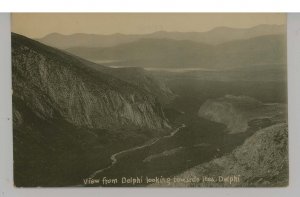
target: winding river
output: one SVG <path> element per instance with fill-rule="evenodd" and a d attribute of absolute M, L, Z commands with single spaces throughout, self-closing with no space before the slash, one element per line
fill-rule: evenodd
<path fill-rule="evenodd" d="M 118 152 L 110 156 L 111 164 L 109 166 L 96 171 L 88 177 L 92 179 L 93 178 L 104 171 L 109 169 L 111 168 L 118 162 L 117 157 L 123 154 L 131 152 L 144 148 L 154 145 L 154 144 L 163 139 L 172 137 L 173 136 L 179 131 L 187 125 L 183 124 L 181 126 L 177 128 L 172 132 L 168 135 L 164 136 L 160 138 L 155 139 L 152 141 L 144 144 L 140 146 L 135 147 Z"/>

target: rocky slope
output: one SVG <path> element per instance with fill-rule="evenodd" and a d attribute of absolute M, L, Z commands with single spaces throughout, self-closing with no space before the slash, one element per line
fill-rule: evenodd
<path fill-rule="evenodd" d="M 162 128 L 168 125 L 164 117 L 161 108 L 155 97 L 145 91 L 141 88 L 137 87 L 106 74 L 89 69 L 84 65 L 75 59 L 67 55 L 38 43 L 17 35 L 13 35 L 12 48 L 13 82 L 14 96 L 19 98 L 28 104 L 38 116 L 45 118 L 53 118 L 55 112 L 59 114 L 71 123 L 80 127 L 101 128 L 120 127 L 130 125 L 153 128 Z"/>
<path fill-rule="evenodd" d="M 258 186 L 262 187 L 267 186 L 275 187 L 278 186 L 288 186 L 288 131 L 286 123 L 279 123 L 258 131 L 252 136 L 247 139 L 244 144 L 238 147 L 231 153 L 206 163 L 201 164 L 190 169 L 176 176 L 182 180 L 190 180 L 193 178 L 198 177 L 200 180 L 194 183 L 190 182 L 189 183 L 182 181 L 179 183 L 171 183 L 171 186 L 199 186 L 210 187 L 215 186 L 219 187 L 228 186 L 245 186 L 249 187 Z M 204 176 L 213 178 L 212 181 L 202 181 Z"/>
<path fill-rule="evenodd" d="M 109 164 L 109 156 L 115 152 L 140 144 L 155 136 L 167 134 L 170 126 L 165 116 L 158 98 L 142 87 L 121 79 L 108 73 L 93 69 L 81 61 L 66 53 L 13 33 L 12 38 L 13 122 L 14 134 L 14 166 L 15 186 L 62 186 L 78 184 L 92 172 Z"/>
<path fill-rule="evenodd" d="M 199 116 L 215 122 L 222 123 L 226 125 L 229 133 L 234 133 L 245 132 L 249 128 L 249 124 L 253 123 L 256 119 L 258 121 L 260 120 L 269 121 L 274 123 L 279 122 L 286 117 L 285 105 L 281 104 L 265 104 L 258 101 L 250 97 L 244 96 L 239 96 L 227 95 L 220 98 L 207 100 L 200 108 L 198 112 Z"/>

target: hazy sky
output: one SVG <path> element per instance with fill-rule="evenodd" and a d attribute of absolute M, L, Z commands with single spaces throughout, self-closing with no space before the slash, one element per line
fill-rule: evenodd
<path fill-rule="evenodd" d="M 175 14 L 149 13 L 145 14 L 131 13 L 121 13 L 116 14 L 112 13 L 85 13 L 80 14 L 76 13 L 69 14 L 61 13 L 45 13 L 33 14 L 29 13 L 19 14 L 12 14 L 12 31 L 32 38 L 39 38 L 51 33 L 55 32 L 63 34 L 86 33 L 95 34 L 111 34 L 115 33 L 134 34 L 140 34 L 151 33 L 157 31 L 173 31 L 188 32 L 192 31 L 199 32 L 206 31 L 218 26 L 224 26 L 241 28 L 254 26 L 260 24 L 286 24 L 286 14 L 226 14 L 199 14 L 195 13 L 181 14 Z"/>

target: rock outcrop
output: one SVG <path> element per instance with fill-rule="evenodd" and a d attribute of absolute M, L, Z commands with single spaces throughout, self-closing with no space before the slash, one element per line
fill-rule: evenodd
<path fill-rule="evenodd" d="M 258 101 L 250 97 L 244 96 L 239 96 L 227 95 L 220 98 L 207 100 L 200 108 L 198 114 L 201 117 L 215 122 L 222 123 L 226 125 L 229 133 L 236 133 L 248 131 L 247 130 L 249 126 L 249 122 L 256 119 L 267 119 L 274 122 L 274 123 L 279 122 L 286 117 L 286 108 L 284 104 L 276 104 L 278 103 L 270 104 L 265 104 Z"/>

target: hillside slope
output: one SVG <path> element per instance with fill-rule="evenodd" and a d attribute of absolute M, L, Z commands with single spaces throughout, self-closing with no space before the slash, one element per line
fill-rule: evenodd
<path fill-rule="evenodd" d="M 12 73 L 13 89 L 14 151 L 15 185 L 20 186 L 56 186 L 71 185 L 81 182 L 83 178 L 96 169 L 109 163 L 109 156 L 115 152 L 139 144 L 155 136 L 167 134 L 170 128 L 158 99 L 147 90 L 108 74 L 91 68 L 72 56 L 58 50 L 13 33 L 12 38 Z"/>

